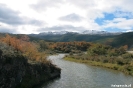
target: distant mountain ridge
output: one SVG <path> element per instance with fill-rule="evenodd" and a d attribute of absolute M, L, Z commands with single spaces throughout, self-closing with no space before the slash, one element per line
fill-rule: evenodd
<path fill-rule="evenodd" d="M 97 35 L 97 34 L 100 35 L 118 35 L 124 33 L 122 32 L 111 32 L 105 31 L 93 30 L 87 30 L 85 31 L 84 31 L 80 34 L 84 34 Z"/>
<path fill-rule="evenodd" d="M 78 34 L 82 34 L 95 35 L 118 35 L 124 33 L 122 32 L 109 32 L 105 31 L 91 30 L 86 30 L 82 32 L 74 32 L 66 31 L 54 32 L 50 31 L 46 32 L 42 32 L 37 35 L 61 35 L 69 33 Z"/>
<path fill-rule="evenodd" d="M 79 32 L 62 31 L 58 32 L 44 32 L 37 34 L 32 34 L 28 35 L 30 36 L 46 40 L 54 41 L 58 42 L 62 42 L 77 41 L 83 41 L 92 42 L 100 40 L 100 41 L 102 40 L 103 42 L 105 38 L 111 38 L 117 35 L 119 35 L 125 32 L 111 32 L 103 31 L 91 30 L 88 30 L 84 31 L 79 33 Z"/>
<path fill-rule="evenodd" d="M 84 41 L 91 42 L 96 41 L 102 39 L 115 37 L 113 36 L 118 35 L 122 33 L 110 33 L 102 31 L 97 31 L 91 30 L 93 31 L 85 31 L 81 33 L 75 32 L 62 31 L 64 32 L 60 31 L 62 32 L 45 32 L 37 34 L 30 34 L 29 36 L 35 37 L 46 40 L 54 41 L 58 42 L 62 42 L 77 41 Z"/>
<path fill-rule="evenodd" d="M 133 48 L 133 32 L 121 32 L 111 33 L 113 34 L 106 32 L 108 33 L 104 32 L 101 31 L 101 33 L 97 32 L 97 34 L 95 31 L 95 34 L 88 34 L 87 31 L 83 34 L 81 34 L 74 32 L 67 32 L 64 34 L 53 34 L 55 35 L 51 34 L 53 35 L 49 34 L 46 35 L 42 34 L 34 34 L 28 35 L 36 38 L 45 39 L 43 40 L 48 40 L 58 42 L 64 42 L 77 41 L 81 41 L 92 42 L 105 44 L 110 45 L 116 47 L 125 46 L 123 45 L 128 45 L 130 49 L 132 46 Z M 89 33 L 91 33 L 90 30 Z"/>
<path fill-rule="evenodd" d="M 48 31 L 50 32 L 42 32 L 38 34 L 41 35 L 60 35 L 68 33 L 68 31 L 64 31 L 56 32 L 52 32 Z"/>

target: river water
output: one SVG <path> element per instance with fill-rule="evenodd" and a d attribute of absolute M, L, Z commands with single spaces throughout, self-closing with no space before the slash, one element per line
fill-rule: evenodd
<path fill-rule="evenodd" d="M 120 87 L 123 88 L 133 88 L 133 76 L 126 75 L 121 72 L 108 69 L 99 67 L 91 66 L 84 64 L 72 62 L 63 60 L 62 58 L 63 58 L 65 54 L 61 54 L 57 55 L 49 56 L 48 59 L 49 59 L 55 64 L 62 69 L 61 72 L 61 77 L 44 84 L 41 88 L 114 88 L 116 87 L 111 87 L 111 85 L 127 85 L 131 85 L 131 87 Z M 117 86 L 116 88 L 118 88 Z"/>

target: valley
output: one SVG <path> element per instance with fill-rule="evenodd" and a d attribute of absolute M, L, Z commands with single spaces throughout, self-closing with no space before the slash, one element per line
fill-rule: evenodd
<path fill-rule="evenodd" d="M 22 62 L 23 64 L 23 60 L 19 60 L 23 57 L 26 61 L 23 70 L 25 70 L 21 72 L 26 73 L 24 74 L 21 73 L 21 78 L 22 82 L 16 84 L 14 81 L 16 88 L 32 88 L 32 86 L 40 87 L 38 85 L 42 86 L 41 88 L 43 88 L 44 85 L 47 88 L 51 88 L 56 85 L 57 86 L 56 84 L 52 85 L 54 84 L 49 83 L 51 79 L 55 79 L 57 77 L 59 82 L 59 86 L 65 86 L 61 84 L 60 85 L 61 80 L 65 80 L 63 74 L 64 76 L 65 74 L 67 78 L 65 79 L 69 80 L 69 77 L 66 73 L 75 68 L 79 70 L 82 67 L 76 68 L 78 65 L 73 66 L 77 66 L 71 69 L 71 65 L 69 65 L 69 69 L 67 69 L 63 66 L 64 64 L 68 65 L 69 63 L 71 64 L 82 64 L 86 65 L 88 70 L 88 66 L 90 66 L 89 69 L 98 69 L 102 71 L 103 70 L 98 68 L 101 67 L 113 71 L 118 71 L 119 75 L 120 75 L 122 71 L 123 77 L 125 77 L 125 75 L 131 76 L 131 78 L 129 82 L 128 83 L 133 85 L 131 79 L 132 81 L 133 69 L 133 62 L 132 45 L 132 38 L 128 38 L 131 37 L 133 33 L 129 32 L 130 33 L 126 33 L 114 35 L 92 35 L 84 34 L 68 33 L 60 35 L 44 35 L 40 37 L 31 35 L 19 34 L 13 34 L 1 33 L 0 36 L 0 42 L 4 45 L 1 45 L 2 52 L 5 52 L 2 54 L 7 62 L 6 63 L 6 64 L 1 63 L 2 67 L 3 67 L 9 64 L 12 65 L 12 69 L 14 69 L 14 63 L 16 59 L 17 61 L 16 57 L 18 57 L 18 61 Z M 10 57 L 6 57 L 5 49 L 3 48 L 2 47 L 6 45 L 10 48 L 11 47 L 12 47 L 11 52 L 16 52 L 12 55 L 17 55 L 17 53 L 21 55 L 21 57 L 17 56 L 14 57 L 11 55 Z M 98 83 L 95 87 L 93 84 L 93 81 L 91 85 L 85 85 L 86 82 L 82 83 L 83 88 L 87 88 L 84 86 L 91 86 L 95 88 L 99 86 L 103 85 L 103 83 Z M 103 88 L 107 88 L 107 86 L 110 87 L 110 82 L 101 87 Z M 73 85 L 69 84 L 68 85 L 67 81 L 63 82 L 66 83 L 66 88 L 68 88 Z M 75 74 L 79 75 L 75 72 L 68 74 L 69 75 Z M 106 74 L 111 74 L 115 77 L 114 73 L 111 72 Z M 56 39 L 59 41 L 51 40 L 48 38 L 54 39 L 58 38 Z M 9 61 L 8 63 L 8 58 L 12 58 L 10 63 Z M 78 85 L 74 83 L 78 88 L 82 87 Z M 4 78 L 5 77 L 6 77 L 4 72 L 2 72 Z M 123 39 L 126 38 L 126 40 L 122 42 L 121 39 Z M 9 56 L 11 53 L 6 51 Z M 27 69 L 32 70 L 32 75 L 29 70 Z M 124 80 L 123 82 L 119 82 L 122 84 L 122 83 L 126 83 Z M 67 55 L 61 54 L 62 53 L 67 53 Z M 79 74 L 80 77 L 84 76 L 81 74 Z M 18 70 L 18 74 L 19 73 L 22 70 Z M 64 73 L 63 69 L 67 71 Z M 60 63 L 59 65 L 61 59 L 62 66 Z M 41 71 L 42 70 L 44 70 L 45 68 L 45 72 Z M 59 39 L 63 37 L 63 40 Z M 104 70 L 102 74 L 105 74 Z M 34 79 L 38 79 L 35 82 Z M 85 80 L 91 82 L 91 80 Z M 12 80 L 11 81 L 9 80 L 9 85 Z M 91 66 L 95 66 L 91 68 L 90 68 Z M 75 78 L 74 78 L 76 80 L 80 80 Z M 69 62 L 68 61 L 72 61 L 71 62 L 67 63 Z M 86 73 L 86 77 L 88 77 L 87 75 Z M 18 78 L 14 78 L 15 80 Z M 99 77 L 101 77 L 100 74 Z M 113 81 L 112 84 L 114 84 Z M 87 39 L 88 41 L 85 40 Z M 18 66 L 20 65 L 19 63 Z M 8 77 L 6 78 L 9 79 Z M 97 80 L 99 79 L 94 79 Z"/>

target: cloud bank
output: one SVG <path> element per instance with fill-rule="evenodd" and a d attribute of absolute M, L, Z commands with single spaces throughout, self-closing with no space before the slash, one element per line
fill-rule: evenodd
<path fill-rule="evenodd" d="M 0 32 L 20 33 L 24 33 L 28 34 L 33 33 L 38 33 L 46 31 L 76 31 L 78 32 L 86 30 L 94 30 L 115 31 L 132 31 L 133 29 L 133 25 L 132 27 L 133 21 L 133 0 L 92 0 L 53 0 L 34 0 L 30 1 L 24 0 L 18 0 L 20 1 L 14 0 L 11 1 L 7 0 L 0 0 L 0 27 Z"/>

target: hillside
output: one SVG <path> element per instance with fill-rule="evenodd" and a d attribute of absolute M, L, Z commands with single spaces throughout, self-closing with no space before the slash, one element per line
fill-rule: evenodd
<path fill-rule="evenodd" d="M 115 47 L 123 46 L 124 45 L 128 45 L 130 49 L 131 47 L 132 49 L 133 41 L 133 32 L 127 32 L 129 33 L 124 33 L 120 35 L 115 36 L 115 37 L 111 43 L 109 44 Z"/>
<path fill-rule="evenodd" d="M 32 35 L 34 34 L 29 35 L 29 36 L 42 39 L 47 40 L 58 42 L 63 42 L 78 41 L 82 41 L 91 42 L 104 44 L 113 46 L 114 47 L 118 47 L 122 46 L 127 45 L 130 47 L 128 48 L 132 48 L 133 40 L 133 32 L 126 32 L 128 33 L 124 33 L 117 35 L 97 35 L 99 34 L 94 35 L 84 34 L 72 33 L 68 33 L 60 35 L 42 35 L 36 34 Z"/>
<path fill-rule="evenodd" d="M 77 41 L 83 41 L 92 42 L 103 39 L 110 38 L 112 38 L 117 35 L 97 35 L 99 34 L 93 35 L 85 34 L 71 33 L 65 33 L 67 34 L 57 35 L 46 35 L 32 34 L 28 36 L 30 36 L 40 38 L 45 40 L 49 40 L 58 42 L 62 42 Z"/>

